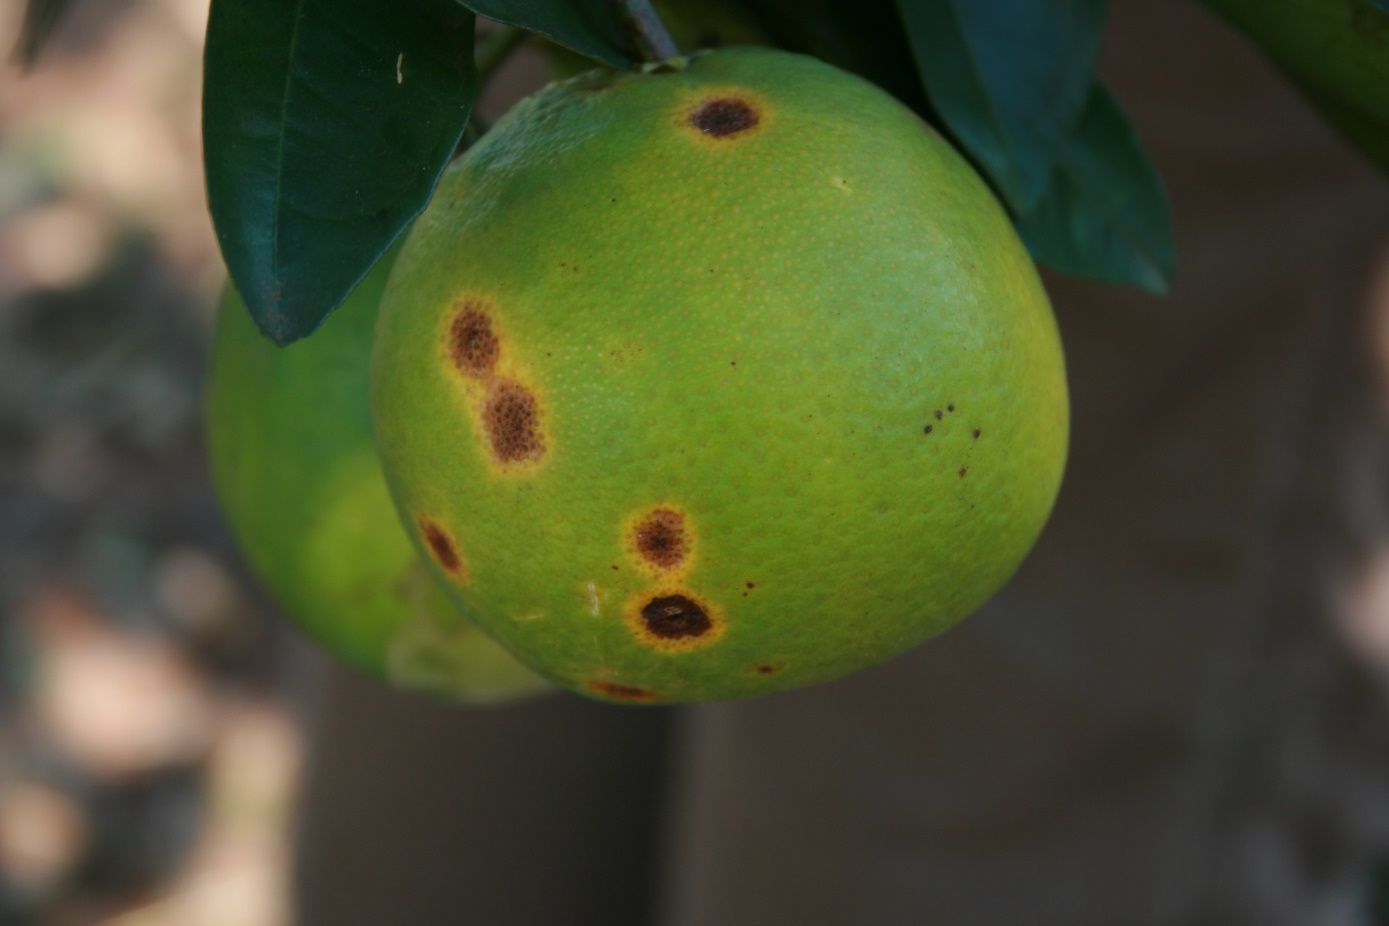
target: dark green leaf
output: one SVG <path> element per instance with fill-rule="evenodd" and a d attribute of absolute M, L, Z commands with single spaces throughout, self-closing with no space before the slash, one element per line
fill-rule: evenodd
<path fill-rule="evenodd" d="M 345 297 L 427 201 L 461 135 L 478 88 L 472 57 L 474 15 L 448 0 L 213 0 L 205 56 L 203 135 L 208 199 L 222 252 L 235 283 L 261 329 L 281 345 L 310 333 Z"/>
<path fill-rule="evenodd" d="M 25 12 L 18 40 L 13 53 L 15 58 L 25 68 L 32 67 L 43 47 L 66 11 L 72 0 L 29 0 Z"/>
<path fill-rule="evenodd" d="M 502 23 L 538 33 L 569 49 L 616 68 L 630 67 L 637 60 L 632 43 L 614 3 L 609 0 L 456 0 L 474 12 Z"/>
<path fill-rule="evenodd" d="M 1035 258 L 1058 270 L 1124 284 L 1135 284 L 1154 292 L 1165 291 L 1174 275 L 1175 263 L 1171 213 L 1159 177 L 1116 101 L 1101 85 L 1095 83 L 1075 134 L 1060 149 L 1045 193 L 1035 208 L 1016 217 L 1016 226 Z"/>
<path fill-rule="evenodd" d="M 1043 195 L 1056 151 L 1071 132 L 1086 103 L 1105 15 L 1104 0 L 897 0 L 926 92 L 937 114 L 1015 210 L 1029 209 Z"/>
<path fill-rule="evenodd" d="M 767 37 L 767 44 L 810 55 L 870 80 L 918 112 L 926 114 L 928 107 L 894 0 L 856 0 L 852 4 L 837 0 L 719 0 L 721 5 L 749 18 Z"/>

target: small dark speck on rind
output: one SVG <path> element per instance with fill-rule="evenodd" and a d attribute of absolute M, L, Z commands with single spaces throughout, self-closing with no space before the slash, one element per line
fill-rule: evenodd
<path fill-rule="evenodd" d="M 930 435 L 933 431 L 933 426 L 928 424 L 923 429 L 923 434 Z"/>
<path fill-rule="evenodd" d="M 983 431 L 979 428 L 973 428 L 972 435 L 975 440 L 979 439 Z"/>
<path fill-rule="evenodd" d="M 943 418 L 943 412 L 938 409 L 934 411 L 934 415 L 935 419 L 939 421 Z"/>
<path fill-rule="evenodd" d="M 953 413 L 955 410 L 955 406 L 952 402 L 947 405 L 947 411 Z"/>
<path fill-rule="evenodd" d="M 963 478 L 968 474 L 968 467 L 961 467 L 958 472 L 958 477 Z"/>

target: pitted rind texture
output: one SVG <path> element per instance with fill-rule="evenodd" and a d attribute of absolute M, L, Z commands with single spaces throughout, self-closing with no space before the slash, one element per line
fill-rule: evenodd
<path fill-rule="evenodd" d="M 372 367 L 378 443 L 397 504 L 438 518 L 466 554 L 470 582 L 449 587 L 462 608 L 539 671 L 583 694 L 630 703 L 594 681 L 650 693 L 662 703 L 753 696 L 830 679 L 891 658 L 950 626 L 989 597 L 1012 573 L 1041 530 L 1057 493 L 1066 451 L 1068 412 L 1060 343 L 1044 290 L 1007 216 L 966 162 L 906 109 L 875 87 L 811 59 L 767 50 L 734 49 L 698 56 L 667 74 L 618 73 L 556 84 L 518 105 L 448 171 L 405 246 L 384 303 Z M 488 316 L 499 354 L 463 372 L 440 345 L 466 299 Z M 531 392 L 536 410 L 493 415 L 521 426 L 488 429 L 487 396 L 507 382 Z"/>
<path fill-rule="evenodd" d="M 662 504 L 641 511 L 631 519 L 625 527 L 629 558 L 638 570 L 659 579 L 668 581 L 689 571 L 697 560 L 695 532 L 688 516 L 678 505 Z"/>
<path fill-rule="evenodd" d="M 448 342 L 450 355 L 455 365 L 463 375 L 476 379 L 486 379 L 492 375 L 501 354 L 501 344 L 493 328 L 492 319 L 484 303 L 479 300 L 466 299 L 461 301 L 450 323 Z"/>
<path fill-rule="evenodd" d="M 539 460 L 545 453 L 545 443 L 542 431 L 540 402 L 527 386 L 510 379 L 497 379 L 490 383 L 483 402 L 482 411 L 483 424 L 493 457 L 501 466 Z"/>

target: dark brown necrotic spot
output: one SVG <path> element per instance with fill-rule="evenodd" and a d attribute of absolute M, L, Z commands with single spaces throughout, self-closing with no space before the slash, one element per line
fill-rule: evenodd
<path fill-rule="evenodd" d="M 709 100 L 698 106 L 689 116 L 689 124 L 703 133 L 716 138 L 725 138 L 742 133 L 757 126 L 760 120 L 757 110 L 741 99 L 729 97 Z"/>
<path fill-rule="evenodd" d="M 692 639 L 702 636 L 712 628 L 712 622 L 705 610 L 696 603 L 683 595 L 670 595 L 653 598 L 642 608 L 641 615 L 647 629 L 655 637 L 670 640 Z"/>
<path fill-rule="evenodd" d="M 656 693 L 640 687 L 606 681 L 594 680 L 589 683 L 590 689 L 604 696 L 618 700 L 641 701 L 652 701 L 659 697 Z"/>
<path fill-rule="evenodd" d="M 493 383 L 488 393 L 483 412 L 484 423 L 494 455 L 502 463 L 512 463 L 535 459 L 543 455 L 545 448 L 539 425 L 539 409 L 537 399 L 529 389 L 519 383 L 509 380 L 500 380 Z"/>
<path fill-rule="evenodd" d="M 441 525 L 426 517 L 421 517 L 418 523 L 421 534 L 432 556 L 445 571 L 456 577 L 462 577 L 464 570 L 462 558 L 452 537 Z"/>
<path fill-rule="evenodd" d="M 501 344 L 492 329 L 490 318 L 474 304 L 465 303 L 455 315 L 450 327 L 449 347 L 452 358 L 456 366 L 463 374 L 478 378 L 485 378 L 491 374 L 499 358 Z"/>
<path fill-rule="evenodd" d="M 660 568 L 671 569 L 681 565 L 687 555 L 688 547 L 683 516 L 678 512 L 667 509 L 656 509 L 647 514 L 636 526 L 634 540 L 637 551 L 646 561 Z"/>
<path fill-rule="evenodd" d="M 759 674 L 764 675 L 770 675 L 775 673 L 779 670 L 779 666 L 775 664 L 763 664 L 755 667 L 755 671 Z"/>

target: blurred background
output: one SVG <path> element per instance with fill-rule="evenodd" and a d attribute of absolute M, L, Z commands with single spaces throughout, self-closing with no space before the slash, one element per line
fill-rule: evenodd
<path fill-rule="evenodd" d="M 589 705 L 571 697 L 478 715 L 387 692 L 326 662 L 282 622 L 247 574 L 221 522 L 206 474 L 199 412 L 212 310 L 225 278 L 204 204 L 199 136 L 200 55 L 207 0 L 79 1 L 35 72 L 0 69 L 0 924 L 187 926 L 458 922 L 464 908 L 479 922 L 900 923 L 933 908 L 942 923 L 1389 923 L 1389 773 L 1383 681 L 1389 654 L 1389 454 L 1384 425 L 1389 337 L 1389 203 L 1384 186 L 1242 42 L 1194 7 L 1117 2 L 1104 65 L 1170 184 L 1178 220 L 1182 282 L 1167 300 L 1049 277 L 1071 360 L 1077 419 L 1072 466 L 1055 524 L 1016 582 L 984 613 L 924 652 L 840 685 L 748 706 L 632 711 Z M 545 78 L 542 58 L 527 47 L 503 69 L 481 104 L 489 119 Z M 17 36 L 22 3 L 0 4 L 0 48 Z M 968 861 L 964 877 L 918 848 L 921 842 Z M 562 775 L 578 810 L 539 796 Z M 924 753 L 899 745 L 904 729 L 922 737 Z M 906 715 L 912 723 L 895 729 L 866 719 Z M 475 752 L 512 757 L 484 769 Z M 521 745 L 548 736 L 553 755 Z"/>
<path fill-rule="evenodd" d="M 203 201 L 199 131 L 200 51 L 208 4 L 194 0 L 77 3 L 40 69 L 27 75 L 8 62 L 0 77 L 0 923 L 287 924 L 288 829 L 303 736 L 298 706 L 312 687 L 316 661 L 285 631 L 241 570 L 209 491 L 201 442 L 200 404 L 211 310 L 225 277 Z M 0 3 L 0 46 L 12 47 L 24 4 Z"/>

